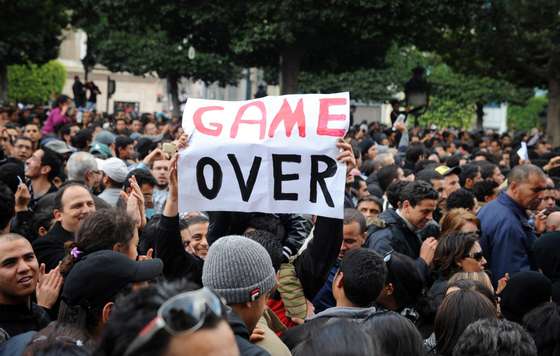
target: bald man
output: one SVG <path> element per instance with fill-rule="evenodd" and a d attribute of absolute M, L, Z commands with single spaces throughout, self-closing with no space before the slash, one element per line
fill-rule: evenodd
<path fill-rule="evenodd" d="M 546 231 L 549 232 L 560 231 L 560 212 L 553 212 L 547 217 L 546 226 Z"/>

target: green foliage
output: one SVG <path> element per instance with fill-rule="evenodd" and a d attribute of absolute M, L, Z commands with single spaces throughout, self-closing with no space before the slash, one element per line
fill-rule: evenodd
<path fill-rule="evenodd" d="M 522 106 L 512 105 L 508 106 L 508 128 L 512 130 L 517 130 L 528 131 L 533 128 L 542 126 L 541 125 L 539 117 L 545 109 L 548 102 L 547 98 L 543 96 L 531 98 L 527 103 L 527 105 Z"/>
<path fill-rule="evenodd" d="M 434 124 L 439 128 L 450 127 L 463 128 L 467 129 L 471 128 L 475 117 L 475 106 L 472 104 L 468 104 L 438 97 L 431 98 L 430 108 L 424 115 L 420 116 L 420 124 L 423 126 L 429 126 Z"/>
<path fill-rule="evenodd" d="M 43 65 L 30 64 L 24 65 L 13 65 L 8 67 L 8 98 L 12 101 L 30 104 L 44 104 L 50 99 L 61 93 L 66 79 L 67 74 L 63 65 L 57 61 L 51 61 Z"/>
<path fill-rule="evenodd" d="M 0 0 L 0 67 L 15 64 L 36 63 L 41 64 L 57 57 L 58 49 L 61 39 L 61 31 L 69 23 L 64 1 L 48 0 Z"/>

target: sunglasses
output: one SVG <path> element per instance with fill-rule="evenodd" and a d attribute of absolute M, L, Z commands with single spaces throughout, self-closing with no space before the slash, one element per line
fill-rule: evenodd
<path fill-rule="evenodd" d="M 484 255 L 482 251 L 478 252 L 477 252 L 472 255 L 468 255 L 464 257 L 468 257 L 474 259 L 479 262 L 484 258 Z"/>
<path fill-rule="evenodd" d="M 209 318 L 221 318 L 225 316 L 227 308 L 218 296 L 209 289 L 205 287 L 198 290 L 183 293 L 171 298 L 161 305 L 157 312 L 156 317 L 149 322 L 139 333 L 126 350 L 124 356 L 132 355 L 149 342 L 154 336 L 158 332 L 163 329 L 171 335 L 175 335 L 179 333 L 193 333 L 200 329 Z"/>

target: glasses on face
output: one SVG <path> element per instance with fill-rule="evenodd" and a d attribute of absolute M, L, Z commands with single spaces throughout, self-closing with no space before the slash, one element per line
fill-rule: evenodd
<path fill-rule="evenodd" d="M 227 310 L 220 298 L 209 289 L 205 287 L 198 290 L 183 293 L 176 296 L 163 303 L 158 310 L 156 317 L 143 328 L 125 351 L 124 356 L 128 356 L 133 354 L 150 341 L 155 334 L 163 329 L 171 335 L 175 335 L 179 333 L 193 333 L 200 329 L 209 317 L 213 317 L 220 318 L 224 316 Z"/>
<path fill-rule="evenodd" d="M 483 252 L 481 251 L 480 251 L 470 255 L 465 256 L 473 259 L 479 262 L 484 258 Z"/>

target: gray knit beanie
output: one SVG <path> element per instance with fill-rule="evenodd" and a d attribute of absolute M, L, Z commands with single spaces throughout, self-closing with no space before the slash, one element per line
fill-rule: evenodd
<path fill-rule="evenodd" d="M 212 289 L 226 300 L 226 304 L 238 304 L 253 301 L 272 290 L 276 284 L 276 277 L 270 256 L 264 247 L 244 236 L 231 235 L 220 238 L 210 246 L 203 268 L 202 277 L 203 285 Z"/>

